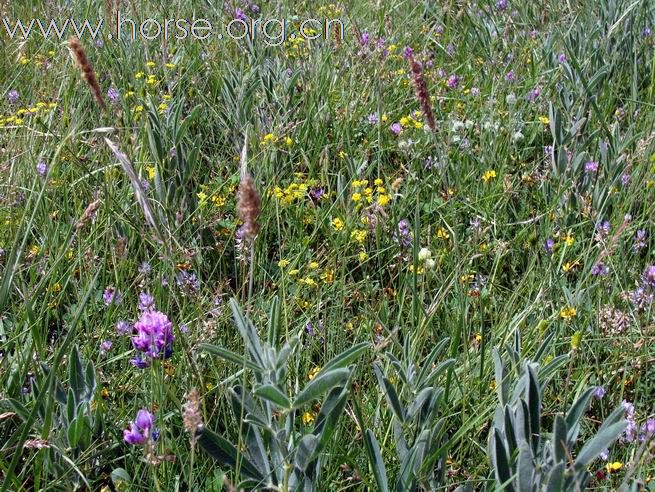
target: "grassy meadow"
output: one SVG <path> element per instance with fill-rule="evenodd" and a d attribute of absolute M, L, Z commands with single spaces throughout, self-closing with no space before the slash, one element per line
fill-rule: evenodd
<path fill-rule="evenodd" d="M 650 0 L 346 0 L 338 3 L 278 0 L 82 0 L 0 2 L 0 222 L 0 490 L 169 491 L 494 491 L 655 490 L 655 258 L 651 250 L 655 229 L 655 6 Z M 342 19 L 346 31 L 311 40 L 298 35 L 275 47 L 260 39 L 108 39 L 116 11 L 131 19 L 208 18 L 217 26 L 238 19 L 286 19 L 295 33 L 304 19 Z M 35 19 L 105 19 L 104 36 L 43 37 L 36 27 L 29 38 L 8 35 L 7 26 Z"/>

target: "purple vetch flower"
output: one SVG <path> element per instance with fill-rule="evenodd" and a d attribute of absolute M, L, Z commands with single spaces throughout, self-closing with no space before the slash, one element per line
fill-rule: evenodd
<path fill-rule="evenodd" d="M 553 156 L 554 148 L 552 145 L 546 145 L 544 148 L 544 152 L 548 157 L 552 157 Z"/>
<path fill-rule="evenodd" d="M 505 78 L 507 81 L 512 82 L 516 81 L 517 78 L 515 72 L 512 70 L 511 70 L 506 74 Z"/>
<path fill-rule="evenodd" d="M 603 398 L 605 396 L 606 392 L 605 388 L 603 386 L 599 386 L 594 390 L 593 394 L 592 394 L 595 399 L 599 400 Z"/>
<path fill-rule="evenodd" d="M 611 229 L 610 222 L 606 220 L 596 225 L 596 231 L 595 240 L 599 242 L 605 241 L 609 236 Z"/>
<path fill-rule="evenodd" d="M 369 124 L 374 125 L 376 125 L 379 121 L 379 114 L 376 112 L 368 115 L 367 119 Z"/>
<path fill-rule="evenodd" d="M 501 11 L 505 10 L 507 7 L 507 0 L 497 0 L 496 4 L 496 8 Z"/>
<path fill-rule="evenodd" d="M 635 412 L 634 405 L 630 402 L 624 400 L 622 403 L 625 413 L 625 418 L 627 422 L 627 425 L 624 432 L 623 440 L 627 442 L 632 442 L 635 440 L 637 432 L 637 426 L 635 416 Z"/>
<path fill-rule="evenodd" d="M 150 366 L 150 362 L 139 357 L 135 357 L 135 358 L 130 359 L 130 363 L 134 366 L 140 369 L 145 369 Z"/>
<path fill-rule="evenodd" d="M 598 170 L 598 163 L 595 161 L 589 160 L 591 161 L 586 162 L 584 168 L 587 173 L 596 173 Z"/>
<path fill-rule="evenodd" d="M 558 61 L 561 63 L 565 63 L 567 60 L 567 58 L 565 54 L 564 53 L 560 53 L 558 56 Z"/>
<path fill-rule="evenodd" d="M 133 329 L 132 325 L 128 322 L 123 320 L 119 320 L 121 321 L 118 321 L 115 328 L 117 333 L 121 335 L 128 335 L 132 333 L 132 329 Z"/>
<path fill-rule="evenodd" d="M 396 135 L 400 135 L 400 134 L 402 131 L 402 126 L 400 125 L 401 124 L 397 122 L 393 124 L 392 124 L 390 128 L 391 132 L 395 134 Z"/>
<path fill-rule="evenodd" d="M 37 162 L 36 169 L 37 173 L 40 177 L 44 177 L 47 173 L 48 171 L 48 167 L 46 163 L 43 160 L 38 163 Z"/>
<path fill-rule="evenodd" d="M 120 94 L 119 92 L 116 88 L 112 87 L 110 88 L 109 88 L 107 92 L 107 96 L 112 105 L 118 104 L 118 103 L 120 99 Z"/>
<path fill-rule="evenodd" d="M 408 60 L 413 56 L 414 52 L 413 48 L 409 47 L 411 46 L 406 46 L 403 50 L 403 57 L 407 60 Z"/>
<path fill-rule="evenodd" d="M 644 37 L 649 37 L 652 33 L 651 29 L 648 27 L 647 27 L 642 30 L 641 35 Z"/>
<path fill-rule="evenodd" d="M 360 43 L 362 46 L 366 46 L 369 44 L 370 38 L 370 34 L 367 32 L 369 31 L 364 31 L 361 35 L 360 39 Z"/>
<path fill-rule="evenodd" d="M 154 309 L 154 297 L 150 293 L 146 292 L 142 292 L 139 294 L 139 298 L 138 309 L 141 311 L 150 311 Z"/>
<path fill-rule="evenodd" d="M 649 418 L 642 426 L 642 433 L 644 437 L 644 439 L 652 437 L 655 433 L 655 418 Z"/>
<path fill-rule="evenodd" d="M 609 267 L 605 265 L 601 262 L 599 262 L 594 265 L 591 270 L 591 274 L 595 276 L 605 276 L 609 274 Z"/>
<path fill-rule="evenodd" d="M 441 35 L 439 34 L 443 34 L 444 30 L 444 26 L 440 24 L 439 24 L 434 27 L 434 29 L 435 33 Z"/>
<path fill-rule="evenodd" d="M 642 275 L 642 283 L 650 289 L 655 290 L 655 265 L 648 265 Z"/>
<path fill-rule="evenodd" d="M 457 75 L 453 74 L 454 75 L 449 76 L 447 81 L 447 85 L 450 89 L 454 89 L 458 87 L 460 80 L 460 79 Z"/>
<path fill-rule="evenodd" d="M 607 461 L 609 457 L 609 449 L 604 449 L 599 455 L 599 456 L 602 460 Z"/>
<path fill-rule="evenodd" d="M 450 57 L 454 56 L 455 52 L 455 48 L 453 44 L 449 43 L 446 48 L 446 52 Z"/>
<path fill-rule="evenodd" d="M 526 96 L 526 100 L 529 102 L 532 102 L 536 100 L 540 95 L 541 91 L 539 87 L 536 87 L 530 91 Z"/>
<path fill-rule="evenodd" d="M 479 88 L 475 87 L 472 87 L 470 91 L 471 95 L 475 97 L 479 96 L 480 95 L 480 91 Z"/>
<path fill-rule="evenodd" d="M 106 306 L 113 304 L 119 304 L 122 298 L 121 293 L 112 286 L 108 286 L 104 291 L 103 296 L 103 300 Z"/>
<path fill-rule="evenodd" d="M 629 184 L 631 180 L 631 176 L 629 174 L 625 173 L 621 176 L 620 180 L 623 187 L 627 187 Z"/>
<path fill-rule="evenodd" d="M 15 104 L 19 101 L 20 97 L 19 93 L 17 90 L 13 89 L 7 93 L 7 99 L 10 105 L 11 104 Z"/>
<path fill-rule="evenodd" d="M 555 243 L 555 241 L 551 238 L 547 238 L 544 244 L 544 248 L 547 253 L 550 254 L 552 253 Z"/>
<path fill-rule="evenodd" d="M 100 343 L 100 354 L 103 355 L 107 353 L 112 349 L 113 344 L 110 340 L 106 340 Z"/>
<path fill-rule="evenodd" d="M 632 304 L 635 308 L 637 312 L 643 312 L 652 304 L 654 295 L 651 293 L 646 291 L 645 287 L 637 287 L 635 290 L 628 293 L 627 297 Z"/>
<path fill-rule="evenodd" d="M 447 74 L 446 75 L 446 71 L 443 68 L 439 67 L 437 71 L 437 76 L 441 79 L 445 78 Z"/>
<path fill-rule="evenodd" d="M 174 340 L 172 329 L 172 323 L 165 314 L 158 311 L 147 311 L 142 313 L 140 319 L 135 323 L 134 328 L 136 335 L 132 338 L 132 342 L 135 349 L 144 353 L 146 357 L 153 358 L 168 358 L 172 353 L 172 344 Z"/>
<path fill-rule="evenodd" d="M 179 327 L 181 333 L 186 334 L 189 332 L 189 328 L 188 325 L 184 324 L 181 324 Z"/>
<path fill-rule="evenodd" d="M 143 445 L 150 438 L 154 439 L 156 435 L 156 431 L 154 428 L 155 416 L 146 409 L 140 409 L 137 413 L 136 419 L 130 423 L 128 428 L 123 431 L 124 440 L 129 444 L 134 445 Z"/>
<path fill-rule="evenodd" d="M 149 262 L 145 261 L 141 262 L 138 268 L 139 273 L 146 275 L 148 275 L 151 271 L 151 266 Z"/>
<path fill-rule="evenodd" d="M 646 247 L 646 238 L 647 234 L 645 230 L 637 230 L 635 234 L 634 244 L 633 245 L 633 249 L 636 253 L 640 251 Z"/>
<path fill-rule="evenodd" d="M 318 203 L 325 194 L 325 190 L 321 187 L 312 187 L 309 192 L 309 196 L 312 201 L 314 204 Z"/>
<path fill-rule="evenodd" d="M 310 336 L 313 336 L 314 334 L 314 330 L 313 325 L 311 322 L 307 322 L 305 328 L 306 333 Z"/>
<path fill-rule="evenodd" d="M 183 294 L 190 296 L 196 294 L 200 287 L 200 282 L 197 278 L 195 273 L 183 270 L 176 275 L 175 280 L 178 287 L 182 290 Z"/>
<path fill-rule="evenodd" d="M 408 248 L 411 244 L 413 239 L 409 221 L 406 219 L 402 219 L 398 224 L 398 231 L 394 235 L 394 241 L 400 244 L 404 248 Z"/>
<path fill-rule="evenodd" d="M 234 18 L 235 20 L 246 21 L 247 19 L 246 15 L 245 14 L 241 9 L 237 7 L 235 10 L 234 14 Z"/>
<path fill-rule="evenodd" d="M 175 147 L 171 147 L 169 154 L 171 158 L 175 158 L 177 155 L 177 151 Z"/>

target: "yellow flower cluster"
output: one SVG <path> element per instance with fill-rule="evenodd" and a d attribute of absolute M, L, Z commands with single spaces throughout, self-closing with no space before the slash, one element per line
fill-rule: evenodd
<path fill-rule="evenodd" d="M 314 288 L 319 285 L 319 281 L 327 285 L 334 283 L 334 270 L 327 268 L 321 271 L 319 263 L 315 261 L 311 261 L 306 265 L 304 273 L 301 269 L 295 268 L 288 270 L 287 275 L 293 280 L 308 287 Z M 285 270 L 291 263 L 288 259 L 281 259 L 276 263 L 280 269 Z"/>
<path fill-rule="evenodd" d="M 26 116 L 31 116 L 37 114 L 44 114 L 52 111 L 57 108 L 57 103 L 53 102 L 37 102 L 34 106 L 27 108 L 20 108 L 13 115 L 1 116 L 0 114 L 0 128 L 7 126 L 22 125 Z"/>
<path fill-rule="evenodd" d="M 382 179 L 378 178 L 373 181 L 373 186 L 369 186 L 369 181 L 365 179 L 363 180 L 354 180 L 352 184 L 353 192 L 350 199 L 355 203 L 359 205 L 364 202 L 371 204 L 375 200 L 380 207 L 384 207 L 390 203 L 391 199 L 387 192 Z"/>
<path fill-rule="evenodd" d="M 269 196 L 272 195 L 284 205 L 289 205 L 303 200 L 308 197 L 309 189 L 320 184 L 316 179 L 312 179 L 305 181 L 301 179 L 295 180 L 284 189 L 279 186 L 275 186 L 272 190 L 269 191 Z M 302 178 L 302 174 L 298 174 L 297 177 Z"/>
<path fill-rule="evenodd" d="M 407 116 L 402 117 L 399 122 L 403 128 L 412 128 L 419 129 L 423 128 L 423 124 L 420 120 L 422 115 L 420 111 L 416 111 L 412 114 Z"/>

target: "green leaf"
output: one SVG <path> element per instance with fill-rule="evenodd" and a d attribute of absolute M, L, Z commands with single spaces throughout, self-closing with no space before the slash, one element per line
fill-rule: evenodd
<path fill-rule="evenodd" d="M 567 462 L 568 457 L 567 454 L 567 438 L 568 426 L 566 421 L 560 414 L 555 417 L 553 428 L 553 454 L 556 463 L 561 462 Z"/>
<path fill-rule="evenodd" d="M 359 358 L 370 346 L 370 342 L 363 342 L 358 344 L 357 344 L 338 355 L 333 358 L 324 365 L 319 374 L 327 371 L 333 369 L 346 367 L 352 362 Z"/>
<path fill-rule="evenodd" d="M 296 451 L 294 462 L 296 468 L 300 470 L 304 473 L 315 458 L 319 442 L 319 438 L 312 434 L 306 434 L 301 440 Z"/>
<path fill-rule="evenodd" d="M 519 492 L 532 492 L 534 489 L 535 470 L 532 452 L 529 446 L 524 442 L 519 450 L 518 465 L 518 470 L 517 485 Z"/>
<path fill-rule="evenodd" d="M 406 416 L 403 406 L 400 401 L 394 385 L 382 373 L 380 367 L 376 364 L 374 368 L 380 387 L 385 393 L 386 398 L 395 416 L 401 423 L 405 421 Z"/>
<path fill-rule="evenodd" d="M 234 298 L 230 298 L 230 305 L 236 326 L 242 337 L 253 362 L 258 366 L 264 368 L 264 354 L 259 337 L 251 321 L 245 316 L 240 307 L 238 301 Z"/>
<path fill-rule="evenodd" d="M 574 463 L 575 470 L 582 470 L 594 460 L 617 439 L 624 430 L 627 424 L 626 420 L 622 420 L 604 428 L 601 427 L 596 435 L 586 443 L 580 451 Z"/>
<path fill-rule="evenodd" d="M 511 483 L 512 474 L 510 468 L 506 452 L 502 437 L 498 429 L 494 428 L 491 443 L 491 460 L 496 474 L 497 484 L 505 486 L 504 490 L 513 492 L 513 487 Z"/>
<path fill-rule="evenodd" d="M 240 461 L 240 471 L 247 477 L 261 482 L 264 478 L 259 470 L 241 453 L 240 454 L 234 445 L 219 435 L 204 427 L 200 427 L 196 432 L 197 442 L 210 456 L 220 463 L 235 469 L 239 459 Z"/>
<path fill-rule="evenodd" d="M 200 343 L 199 349 L 210 353 L 223 359 L 254 371 L 260 373 L 264 371 L 263 367 L 257 365 L 243 357 L 231 351 L 215 345 Z"/>
<path fill-rule="evenodd" d="M 435 379 L 441 375 L 444 372 L 450 368 L 454 365 L 455 361 L 454 359 L 448 359 L 439 364 L 428 376 L 423 384 L 426 385 L 432 385 Z"/>
<path fill-rule="evenodd" d="M 352 370 L 345 368 L 334 369 L 316 376 L 297 396 L 293 404 L 293 408 L 297 409 L 318 398 L 336 386 L 343 386 L 350 375 Z"/>
<path fill-rule="evenodd" d="M 529 412 L 530 431 L 531 433 L 530 438 L 532 445 L 533 452 L 538 453 L 540 439 L 541 411 L 541 391 L 535 374 L 531 367 L 527 364 L 528 381 L 527 396 L 527 401 Z"/>
<path fill-rule="evenodd" d="M 364 437 L 370 465 L 379 491 L 382 492 L 388 492 L 388 481 L 386 471 L 386 469 L 379 445 L 373 433 L 370 429 L 366 429 Z"/>
<path fill-rule="evenodd" d="M 572 442 L 577 436 L 577 430 L 579 427 L 580 420 L 588 407 L 591 398 L 595 388 L 589 388 L 579 396 L 577 400 L 574 402 L 566 416 L 567 441 Z"/>
<path fill-rule="evenodd" d="M 561 462 L 554 465 L 549 474 L 547 484 L 546 492 L 561 492 L 564 488 L 564 474 L 566 463 Z"/>
<path fill-rule="evenodd" d="M 131 482 L 131 478 L 129 474 L 125 469 L 121 468 L 115 468 L 111 473 L 111 477 L 113 484 L 117 485 L 121 482 L 128 484 Z"/>
<path fill-rule="evenodd" d="M 319 413 L 316 418 L 314 426 L 313 434 L 318 436 L 320 440 L 320 449 L 322 450 L 331 438 L 336 428 L 337 423 L 343 413 L 349 392 L 349 388 L 337 386 L 331 390 L 322 405 Z"/>
<path fill-rule="evenodd" d="M 77 346 L 75 344 L 71 350 L 69 361 L 69 387 L 72 389 L 75 400 L 75 407 L 81 401 L 85 391 L 85 383 L 82 364 Z"/>
<path fill-rule="evenodd" d="M 289 399 L 281 390 L 274 386 L 270 384 L 265 384 L 267 385 L 260 386 L 253 391 L 253 394 L 261 397 L 273 403 L 279 407 L 286 409 L 291 409 L 291 403 Z"/>

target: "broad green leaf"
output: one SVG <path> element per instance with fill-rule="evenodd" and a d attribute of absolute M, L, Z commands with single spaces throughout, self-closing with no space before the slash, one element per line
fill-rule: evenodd
<path fill-rule="evenodd" d="M 259 366 L 239 355 L 224 348 L 209 344 L 201 343 L 199 349 L 210 353 L 230 362 L 231 362 L 257 372 L 264 372 L 264 368 Z"/>
<path fill-rule="evenodd" d="M 370 429 L 366 429 L 364 437 L 370 464 L 379 492 L 388 492 L 388 482 L 386 469 L 379 445 L 373 433 Z"/>
<path fill-rule="evenodd" d="M 346 367 L 352 362 L 359 358 L 370 346 L 370 342 L 363 342 L 358 344 L 357 344 L 338 355 L 333 358 L 324 365 L 319 374 L 327 371 L 333 369 Z"/>
<path fill-rule="evenodd" d="M 616 440 L 625 429 L 627 422 L 623 420 L 604 428 L 599 429 L 598 433 L 583 446 L 574 462 L 574 466 L 577 471 L 585 468 Z"/>
<path fill-rule="evenodd" d="M 305 386 L 305 387 L 297 396 L 293 403 L 293 408 L 297 409 L 318 398 L 329 391 L 336 386 L 344 385 L 350 375 L 351 370 L 346 368 L 332 369 L 317 376 Z"/>
<path fill-rule="evenodd" d="M 257 388 L 253 392 L 253 394 L 261 397 L 269 401 L 282 408 L 287 409 L 291 409 L 291 403 L 289 399 L 281 390 L 274 386 L 270 384 L 266 384 Z"/>
<path fill-rule="evenodd" d="M 238 459 L 240 464 L 240 471 L 249 478 L 259 481 L 264 480 L 262 474 L 241 452 L 240 454 L 234 445 L 219 435 L 204 427 L 200 427 L 196 433 L 197 441 L 200 446 L 213 458 L 220 463 L 229 467 L 235 469 Z"/>

